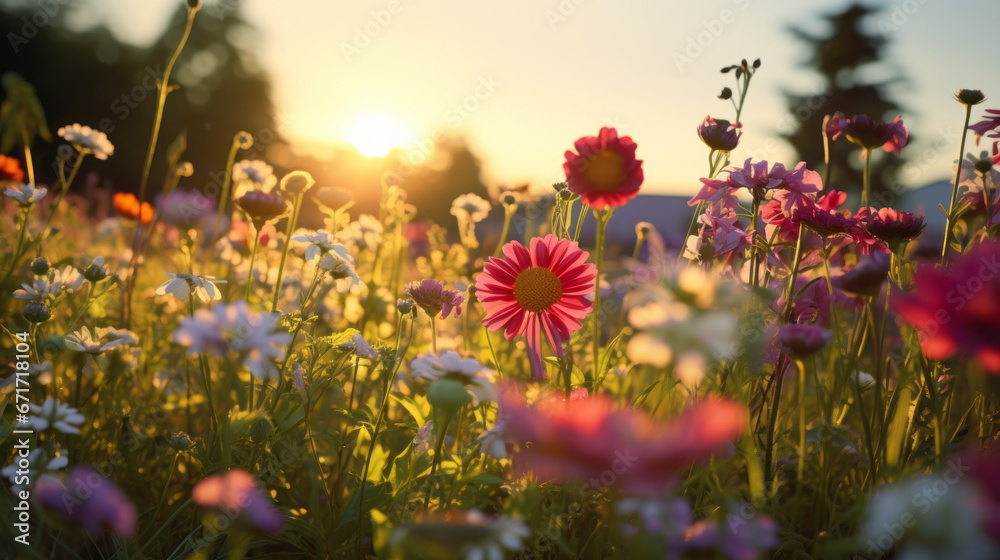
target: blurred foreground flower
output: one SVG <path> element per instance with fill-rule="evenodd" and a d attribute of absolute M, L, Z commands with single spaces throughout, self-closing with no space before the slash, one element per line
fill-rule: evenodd
<path fill-rule="evenodd" d="M 244 366 L 258 379 L 277 375 L 278 372 L 271 359 L 282 359 L 285 355 L 285 346 L 290 343 L 291 337 L 288 333 L 275 331 L 279 314 L 252 312 L 245 300 L 240 300 L 233 304 L 218 303 L 211 309 L 198 309 L 193 316 L 185 317 L 173 334 L 173 341 L 188 348 L 188 354 L 206 353 L 224 357 L 229 350 L 240 355 Z"/>
<path fill-rule="evenodd" d="M 457 511 L 427 515 L 418 521 L 404 524 L 393 529 L 390 538 L 390 545 L 402 553 L 404 558 L 434 558 L 444 560 L 502 560 L 511 552 L 518 552 L 532 532 L 522 519 L 505 516 L 489 517 L 476 509 L 465 512 Z"/>
<path fill-rule="evenodd" d="M 595 264 L 586 263 L 589 253 L 580 249 L 577 243 L 549 234 L 543 238 L 533 237 L 527 249 L 516 240 L 503 245 L 503 258 L 490 257 L 476 280 L 477 296 L 487 313 L 482 323 L 493 332 L 503 328 L 505 338 L 509 340 L 522 335 L 526 341 L 533 377 L 540 378 L 545 376 L 541 353 L 541 336 L 543 332 L 558 357 L 563 358 L 563 345 L 582 325 L 581 320 L 594 308 L 589 296 L 593 293 L 596 271 Z"/>
<path fill-rule="evenodd" d="M 192 495 L 195 503 L 215 514 L 217 522 L 212 524 L 218 531 L 227 528 L 238 528 L 261 534 L 271 534 L 280 530 L 283 524 L 282 517 L 269 498 L 264 495 L 258 487 L 255 479 L 251 474 L 239 469 L 233 469 L 222 475 L 214 475 L 202 480 L 193 488 Z"/>
<path fill-rule="evenodd" d="M 894 296 L 891 304 L 903 319 L 918 330 L 921 349 L 930 360 L 944 360 L 959 354 L 975 357 L 983 368 L 994 374 L 1000 374 L 1000 339 L 997 335 L 1000 330 L 1000 242 L 992 241 L 983 243 L 953 261 L 949 269 L 939 269 L 928 264 L 921 267 L 915 276 L 911 292 Z"/>
<path fill-rule="evenodd" d="M 66 453 L 56 448 L 56 452 L 51 454 L 48 450 L 39 447 L 30 451 L 27 457 L 17 457 L 12 464 L 0 469 L 0 474 L 8 479 L 11 484 L 10 489 L 15 495 L 24 489 L 24 484 L 39 480 L 43 475 L 52 474 L 68 465 L 68 457 Z M 24 466 L 23 461 L 27 461 L 27 467 Z"/>
<path fill-rule="evenodd" d="M 17 158 L 0 155 L 0 184 L 11 182 L 20 183 L 24 177 L 24 172 L 20 165 L 20 162 Z"/>
<path fill-rule="evenodd" d="M 65 483 L 54 476 L 42 476 L 34 487 L 33 496 L 45 509 L 60 514 L 64 520 L 71 524 L 79 526 L 93 536 L 99 535 L 102 531 L 107 530 L 122 538 L 134 537 L 136 533 L 137 508 L 122 491 L 108 478 L 100 474 L 88 466 L 79 465 L 72 468 L 65 478 Z"/>
<path fill-rule="evenodd" d="M 636 159 L 636 144 L 630 136 L 619 137 L 616 128 L 602 127 L 596 137 L 587 136 L 579 138 L 574 144 L 576 151 L 567 150 L 564 155 L 566 161 L 563 165 L 567 180 L 569 190 L 581 196 L 583 202 L 598 210 L 622 206 L 637 195 L 644 178 L 641 160 Z"/>
<path fill-rule="evenodd" d="M 700 401 L 677 417 L 667 422 L 656 421 L 643 412 L 627 408 L 617 410 L 614 402 L 602 396 L 566 401 L 549 397 L 529 408 L 517 395 L 503 394 L 500 405 L 508 416 L 506 433 L 521 446 L 514 459 L 514 468 L 522 473 L 532 473 L 539 481 L 571 479 L 588 482 L 587 492 L 600 493 L 612 486 L 628 493 L 662 492 L 674 484 L 682 470 L 727 448 L 747 428 L 748 412 L 743 406 L 731 401 L 709 398 Z"/>
<path fill-rule="evenodd" d="M 98 355 L 121 345 L 132 345 L 137 344 L 138 340 L 136 335 L 130 331 L 117 329 L 111 327 L 94 329 L 93 333 L 88 326 L 82 328 L 66 336 L 65 341 L 67 347 L 73 350 L 94 355 Z"/>

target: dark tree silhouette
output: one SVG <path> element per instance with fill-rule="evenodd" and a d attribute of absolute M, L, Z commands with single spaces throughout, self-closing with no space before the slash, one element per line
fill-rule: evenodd
<path fill-rule="evenodd" d="M 898 75 L 871 81 L 871 65 L 881 60 L 887 44 L 887 37 L 869 34 L 865 28 L 866 19 L 878 10 L 855 3 L 839 13 L 824 16 L 830 30 L 827 34 L 814 35 L 798 27 L 790 27 L 790 32 L 799 40 L 807 45 L 808 56 L 802 63 L 805 67 L 815 69 L 824 79 L 819 91 L 805 95 L 795 92 L 786 93 L 787 103 L 798 127 L 783 135 L 796 151 L 800 159 L 816 170 L 824 163 L 823 118 L 839 110 L 849 117 L 855 114 L 866 114 L 878 120 L 890 120 L 902 112 L 900 105 L 891 98 L 890 86 L 905 80 Z M 829 188 L 851 192 L 860 192 L 862 179 L 860 148 L 842 139 L 830 144 L 832 170 Z M 897 184 L 896 175 L 902 159 L 878 150 L 872 163 L 872 197 L 874 201 L 885 200 L 885 194 Z"/>

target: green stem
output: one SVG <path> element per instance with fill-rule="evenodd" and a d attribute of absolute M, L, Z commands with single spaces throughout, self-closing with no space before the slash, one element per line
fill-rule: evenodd
<path fill-rule="evenodd" d="M 588 213 L 589 213 L 590 207 L 588 204 L 584 204 L 581 209 L 580 216 L 578 217 L 574 232 L 573 241 L 578 242 L 581 234 L 582 226 Z"/>
<path fill-rule="evenodd" d="M 961 171 L 961 165 L 964 158 L 964 147 L 971 114 L 971 105 L 965 105 L 965 114 L 964 123 L 961 135 L 960 148 L 954 183 L 951 195 L 949 209 L 946 219 L 946 223 L 944 241 L 942 251 L 942 263 L 946 260 L 950 251 L 950 243 L 951 231 L 954 226 L 954 213 Z"/>
<path fill-rule="evenodd" d="M 245 291 L 245 300 L 249 303 L 254 276 L 254 267 L 255 257 L 258 251 L 259 241 L 262 226 L 255 226 L 256 231 L 253 248 L 251 252 L 248 274 Z"/>
<path fill-rule="evenodd" d="M 872 148 L 865 148 L 864 155 L 865 162 L 863 178 L 863 187 L 861 207 L 869 207 L 869 197 L 871 181 L 871 170 Z"/>
<path fill-rule="evenodd" d="M 594 390 L 598 388 L 590 386 L 599 375 L 599 356 L 601 337 L 601 302 L 600 285 L 601 273 L 604 257 L 604 250 L 606 227 L 612 212 L 609 208 L 595 213 L 597 220 L 597 232 L 595 252 L 596 275 L 594 305 L 592 313 L 592 350 L 593 368 L 591 377 L 585 380 L 587 386 Z"/>
<path fill-rule="evenodd" d="M 277 306 L 282 286 L 284 269 L 291 242 L 291 235 L 297 223 L 303 198 L 303 193 L 296 193 L 294 197 L 293 210 L 287 224 L 284 241 L 284 245 L 279 265 L 276 284 L 272 300 L 271 309 L 272 312 L 276 311 Z"/>
<path fill-rule="evenodd" d="M 511 222 L 517 207 L 516 205 L 511 205 L 509 206 L 505 206 L 505 212 L 504 223 L 501 231 L 499 240 L 492 257 L 500 258 L 503 246 L 506 242 Z"/>
<path fill-rule="evenodd" d="M 443 452 L 443 446 L 451 419 L 454 414 L 451 410 L 444 414 L 444 420 L 440 426 L 435 426 L 440 430 L 436 441 L 434 455 L 431 470 L 427 480 L 425 498 L 423 503 L 422 510 L 427 510 L 433 489 L 433 480 Z"/>
<path fill-rule="evenodd" d="M 240 142 L 237 134 L 234 138 L 229 152 L 227 158 L 222 190 L 218 202 L 216 217 L 216 228 L 218 228 L 229 202 L 229 198 L 232 181 L 232 172 L 236 156 L 240 147 Z"/>

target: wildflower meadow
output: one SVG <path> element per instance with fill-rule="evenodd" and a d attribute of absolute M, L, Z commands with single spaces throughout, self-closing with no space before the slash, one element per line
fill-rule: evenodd
<path fill-rule="evenodd" d="M 116 159 L 115 136 L 86 123 L 49 123 L 31 84 L 7 74 L 1 116 L 0 314 L 4 368 L 0 409 L 0 557 L 33 559 L 408 558 L 480 560 L 582 558 L 729 559 L 883 558 L 988 560 L 1000 558 L 1000 194 L 1000 113 L 979 90 L 961 89 L 939 107 L 962 125 L 950 196 L 944 231 L 932 233 L 923 216 L 881 204 L 872 163 L 908 150 L 907 116 L 830 113 L 814 133 L 827 147 L 825 162 L 767 161 L 739 153 L 747 101 L 770 69 L 758 59 L 728 66 L 704 89 L 709 96 L 724 86 L 714 114 L 684 123 L 706 160 L 686 209 L 686 236 L 674 244 L 651 222 L 628 223 L 635 237 L 612 240 L 608 229 L 644 189 L 644 164 L 659 156 L 613 125 L 581 131 L 550 164 L 566 178 L 541 192 L 499 188 L 489 199 L 470 192 L 444 201 L 459 227 L 419 221 L 403 175 L 386 171 L 378 178 L 377 212 L 358 213 L 352 191 L 316 182 L 312 174 L 247 155 L 259 137 L 234 129 L 220 187 L 209 191 L 193 183 L 187 140 L 160 134 L 175 84 L 172 72 L 202 4 L 191 0 L 185 32 L 156 86 L 147 154 L 133 186 L 107 193 L 102 212 L 72 201 L 83 173 L 100 173 Z M 864 179 L 847 193 L 832 188 L 830 146 L 849 147 Z M 526 220 L 524 209 L 544 197 L 546 214 Z M 57 170 L 56 182 L 35 183 L 42 167 Z M 57 147 L 47 159 L 36 152 L 46 138 Z"/>

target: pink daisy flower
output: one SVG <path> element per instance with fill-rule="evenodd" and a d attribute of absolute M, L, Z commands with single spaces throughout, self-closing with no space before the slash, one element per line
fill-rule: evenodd
<path fill-rule="evenodd" d="M 584 203 L 588 204 L 597 210 L 622 206 L 637 195 L 644 178 L 641 160 L 636 159 L 636 143 L 629 136 L 619 137 L 616 128 L 602 127 L 597 137 L 586 136 L 579 139 L 573 144 L 577 152 L 567 150 L 564 155 L 566 160 L 563 165 L 569 190 L 580 195 Z"/>
<path fill-rule="evenodd" d="M 217 474 L 203 479 L 193 488 L 192 495 L 194 502 L 201 507 L 221 514 L 234 525 L 261 534 L 271 534 L 280 530 L 283 524 L 283 518 L 269 497 L 262 492 L 253 476 L 245 471 L 238 469 L 233 469 L 224 474 Z"/>
<path fill-rule="evenodd" d="M 897 116 L 892 122 L 885 122 L 877 121 L 867 115 L 855 115 L 849 119 L 843 114 L 837 111 L 832 118 L 826 132 L 834 141 L 841 136 L 846 137 L 849 141 L 864 148 L 871 149 L 880 147 L 899 156 L 901 148 L 905 146 L 908 140 L 908 133 L 901 116 Z"/>
<path fill-rule="evenodd" d="M 541 354 L 541 333 L 543 332 L 559 358 L 563 356 L 562 344 L 582 326 L 581 321 L 593 308 L 593 303 L 587 296 L 593 293 L 597 267 L 591 263 L 586 263 L 589 253 L 580 249 L 577 243 L 550 235 L 532 238 L 528 248 L 516 241 L 509 242 L 502 248 L 503 258 L 491 258 L 484 264 L 484 271 L 476 279 L 477 295 L 487 313 L 482 324 L 495 332 L 503 327 L 506 340 L 511 340 L 516 336 L 523 336 L 526 341 L 533 377 L 545 377 Z"/>

